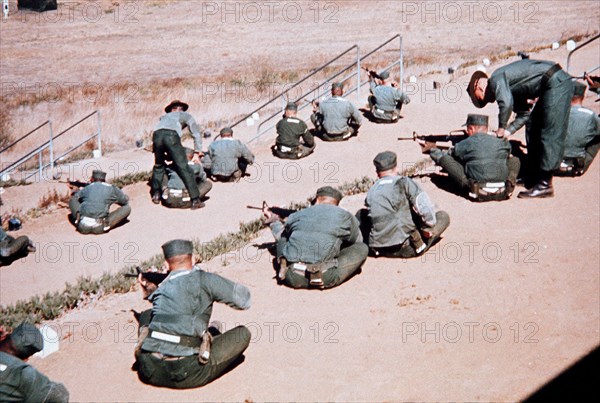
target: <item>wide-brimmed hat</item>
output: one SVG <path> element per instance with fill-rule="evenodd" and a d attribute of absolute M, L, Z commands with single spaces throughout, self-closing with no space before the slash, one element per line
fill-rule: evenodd
<path fill-rule="evenodd" d="M 181 106 L 183 110 L 183 111 L 187 111 L 189 107 L 189 105 L 181 101 L 177 100 L 173 100 L 172 102 L 165 107 L 164 111 L 167 113 L 171 112 L 171 111 L 174 107 Z"/>
<path fill-rule="evenodd" d="M 476 98 L 474 92 L 477 81 L 481 78 L 488 78 L 488 76 L 484 71 L 476 70 L 472 75 L 469 83 L 467 88 L 467 92 L 469 95 L 473 104 L 478 108 L 483 108 L 488 102 L 484 100 L 480 101 Z"/>

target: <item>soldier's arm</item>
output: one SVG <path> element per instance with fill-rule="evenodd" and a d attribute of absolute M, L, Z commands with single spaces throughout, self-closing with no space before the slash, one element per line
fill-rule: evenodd
<path fill-rule="evenodd" d="M 351 112 L 353 120 L 359 125 L 362 123 L 362 117 L 357 107 L 351 102 L 349 102 L 349 103 L 351 107 Z"/>
<path fill-rule="evenodd" d="M 399 185 L 404 187 L 404 191 L 408 198 L 412 209 L 421 219 L 426 226 L 432 227 L 436 224 L 435 207 L 428 195 L 410 178 L 404 178 L 404 180 L 398 181 Z"/>
<path fill-rule="evenodd" d="M 514 100 L 514 108 L 516 115 L 515 119 L 506 127 L 506 130 L 513 134 L 526 124 L 530 117 L 531 112 L 531 108 L 526 99 L 520 100 Z"/>
<path fill-rule="evenodd" d="M 370 84 L 369 82 L 370 90 L 370 92 L 373 93 L 373 92 L 377 86 L 377 84 L 374 79 L 373 79 L 371 75 L 369 75 Z"/>
<path fill-rule="evenodd" d="M 47 377 L 32 366 L 29 365 L 22 369 L 20 388 L 23 393 L 26 397 L 26 401 L 37 402 L 68 402 L 69 394 L 64 385 L 50 381 Z"/>
<path fill-rule="evenodd" d="M 247 162 L 251 164 L 253 163 L 255 158 L 254 154 L 250 151 L 248 147 L 240 141 L 239 143 L 240 145 L 242 158 L 244 158 Z"/>
<path fill-rule="evenodd" d="M 487 84 L 490 85 L 499 109 L 498 122 L 500 129 L 506 129 L 514 106 L 514 99 L 508 83 L 508 79 L 503 75 L 493 81 L 490 79 Z"/>
<path fill-rule="evenodd" d="M 113 186 L 115 199 L 115 202 L 120 205 L 123 206 L 128 204 L 129 199 L 128 197 L 122 190 L 115 186 Z"/>
<path fill-rule="evenodd" d="M 234 309 L 245 310 L 251 307 L 251 295 L 249 289 L 245 286 L 227 279 L 216 274 L 206 273 L 203 282 L 214 300 L 226 304 Z"/>
<path fill-rule="evenodd" d="M 411 100 L 410 100 L 409 96 L 405 93 L 396 88 L 395 91 L 395 99 L 397 102 L 401 102 L 403 104 L 409 104 Z"/>
<path fill-rule="evenodd" d="M 302 121 L 302 126 L 304 130 L 304 133 L 302 134 L 302 138 L 306 146 L 311 147 L 313 147 L 315 143 L 314 142 L 314 137 L 310 131 L 308 129 L 307 125 L 303 122 Z"/>
<path fill-rule="evenodd" d="M 189 129 L 194 139 L 194 150 L 199 153 L 203 152 L 202 151 L 202 137 L 200 131 L 199 126 L 195 120 L 192 115 L 186 112 L 180 113 L 185 122 L 180 122 L 186 125 Z"/>
<path fill-rule="evenodd" d="M 349 214 L 350 218 L 349 217 L 350 223 L 350 230 L 348 238 L 346 242 L 350 244 L 361 243 L 363 242 L 363 239 L 362 234 L 360 230 L 360 226 L 357 218 L 351 214 Z"/>

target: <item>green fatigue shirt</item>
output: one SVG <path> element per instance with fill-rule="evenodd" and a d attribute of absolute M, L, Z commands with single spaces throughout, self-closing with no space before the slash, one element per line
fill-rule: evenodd
<path fill-rule="evenodd" d="M 16 357 L 0 351 L 0 401 L 5 402 L 29 402 L 33 403 L 50 402 L 68 402 L 68 393 L 64 385 L 52 382 L 44 375 L 32 366 Z"/>
<path fill-rule="evenodd" d="M 499 128 L 503 128 L 513 133 L 519 129 L 526 123 L 529 118 L 531 108 L 527 101 L 532 100 L 540 96 L 543 91 L 541 85 L 543 75 L 556 63 L 549 61 L 545 61 L 525 59 L 511 63 L 496 70 L 489 78 L 487 91 L 492 91 L 498 104 L 499 110 L 498 123 L 499 121 Z M 509 126 L 508 121 L 513 111 L 516 113 L 515 119 Z"/>
<path fill-rule="evenodd" d="M 211 174 L 216 175 L 229 176 L 239 169 L 238 162 L 240 158 L 244 159 L 249 164 L 253 163 L 255 158 L 251 151 L 239 140 L 231 138 L 222 138 L 213 142 L 212 142 L 208 150 L 208 154 L 211 166 Z"/>
<path fill-rule="evenodd" d="M 505 182 L 508 176 L 508 165 L 507 163 L 511 150 L 509 142 L 486 133 L 477 133 L 457 143 L 451 153 L 452 156 L 465 167 L 465 173 L 468 178 L 476 180 L 478 182 Z"/>
<path fill-rule="evenodd" d="M 323 126 L 328 134 L 339 134 L 347 132 L 349 128 L 348 121 L 351 117 L 359 126 L 361 124 L 362 118 L 358 110 L 355 105 L 346 99 L 340 96 L 333 96 L 319 103 L 319 111 L 323 116 Z"/>
<path fill-rule="evenodd" d="M 302 137 L 304 144 L 308 147 L 314 147 L 314 137 L 308 130 L 306 123 L 297 117 L 285 117 L 279 121 L 276 126 L 276 130 L 278 135 L 276 139 L 276 144 L 294 149 L 300 145 L 299 137 Z"/>
<path fill-rule="evenodd" d="M 412 211 L 420 217 L 423 225 L 433 227 L 436 223 L 435 207 L 426 193 L 411 178 L 395 175 L 389 175 L 378 179 L 368 192 L 365 201 L 372 227 L 369 235 L 368 246 L 373 247 L 387 247 L 401 244 L 418 228 L 413 220 Z"/>
<path fill-rule="evenodd" d="M 77 192 L 75 196 L 78 197 L 80 204 L 79 212 L 82 217 L 99 218 L 103 218 L 108 216 L 110 207 L 114 202 L 122 206 L 129 204 L 128 203 L 128 197 L 120 189 L 113 185 L 102 182 L 93 182 Z"/>
<path fill-rule="evenodd" d="M 167 187 L 174 190 L 185 190 L 187 189 L 183 181 L 176 171 L 168 166 L 167 171 L 168 180 Z M 194 162 L 188 162 L 188 163 L 194 174 L 196 181 L 200 183 L 207 180 L 207 176 L 202 166 L 203 165 L 192 163 Z"/>
<path fill-rule="evenodd" d="M 341 247 L 362 242 L 362 236 L 360 232 L 358 220 L 349 212 L 337 206 L 326 204 L 318 204 L 294 213 L 287 218 L 281 238 L 286 240 L 281 254 L 290 262 L 317 263 L 330 261 L 338 257 Z"/>
<path fill-rule="evenodd" d="M 162 129 L 175 131 L 181 138 L 183 134 L 182 131 L 185 127 L 188 127 L 194 139 L 194 149 L 198 152 L 202 151 L 202 137 L 200 133 L 199 127 L 192 115 L 186 112 L 180 111 L 167 113 L 160 117 L 159 123 L 155 126 L 154 131 L 160 130 Z"/>
<path fill-rule="evenodd" d="M 245 286 L 224 278 L 218 275 L 203 271 L 195 265 L 192 270 L 180 270 L 172 271 L 169 275 L 147 299 L 153 304 L 149 336 L 144 341 L 142 347 L 146 351 L 157 352 L 173 356 L 188 356 L 198 353 L 198 348 L 188 347 L 175 343 L 158 339 L 151 332 L 156 331 L 167 335 L 180 336 L 201 337 L 208 327 L 214 301 L 224 303 L 235 309 L 246 310 L 251 306 L 251 298 L 249 289 Z"/>
<path fill-rule="evenodd" d="M 377 85 L 374 81 L 370 81 L 370 90 L 376 101 L 376 107 L 387 112 L 391 112 L 397 109 L 398 103 L 406 104 L 410 103 L 410 98 L 397 88 L 385 85 Z"/>
<path fill-rule="evenodd" d="M 600 120 L 592 110 L 579 106 L 572 106 L 569 117 L 568 130 L 565 142 L 565 150 L 564 157 L 572 158 L 585 157 L 585 150 L 587 146 L 600 136 Z"/>

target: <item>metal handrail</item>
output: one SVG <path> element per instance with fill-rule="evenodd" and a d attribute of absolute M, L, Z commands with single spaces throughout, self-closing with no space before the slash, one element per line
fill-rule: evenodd
<path fill-rule="evenodd" d="M 234 123 L 230 127 L 232 128 L 236 126 L 240 123 L 244 121 L 255 113 L 259 111 L 288 92 L 319 72 L 323 70 L 326 67 L 351 51 L 358 48 L 357 44 L 349 48 L 324 64 L 317 68 L 297 82 L 292 86 L 286 89 L 266 102 L 262 105 L 240 119 Z"/>
<path fill-rule="evenodd" d="M 397 34 L 361 57 L 357 57 L 356 62 L 349 65 L 336 72 L 335 74 L 327 78 L 317 86 L 309 90 L 296 99 L 295 103 L 301 100 L 311 93 L 316 91 L 320 94 L 320 89 L 324 87 L 329 83 L 345 72 L 356 66 L 357 70 L 339 81 L 344 82 L 357 75 L 357 86 L 344 93 L 344 97 L 356 92 L 360 97 L 360 88 L 369 81 L 361 82 L 360 73 L 360 62 L 369 57 L 396 39 L 400 38 L 400 45 L 399 47 L 400 55 L 399 59 L 385 68 L 384 70 L 388 70 L 399 64 L 400 66 L 400 80 L 401 86 L 403 81 L 403 49 L 402 38 L 400 34 Z M 274 124 L 269 126 L 261 131 L 264 125 L 278 115 L 283 111 L 279 110 L 265 119 L 258 125 L 256 136 L 250 139 L 248 143 L 255 141 L 276 125 Z M 251 113 L 255 113 L 273 101 L 279 98 L 283 92 L 259 108 Z M 307 107 L 307 103 L 298 108 L 300 111 Z M 248 114 L 243 120 L 253 114 Z"/>
<path fill-rule="evenodd" d="M 15 162 L 11 164 L 0 172 L 0 176 L 15 169 L 37 154 L 39 157 L 39 166 L 37 170 L 25 177 L 25 179 L 28 179 L 39 172 L 41 178 L 43 169 L 49 167 L 53 167 L 55 162 L 77 149 L 92 139 L 97 137 L 98 141 L 97 145 L 100 155 L 102 154 L 101 141 L 101 118 L 100 111 L 96 110 L 76 122 L 56 135 L 52 136 L 52 129 L 50 120 L 44 123 L 9 146 L 2 150 L 3 151 L 11 147 L 26 137 L 46 124 L 50 124 L 50 139 L 33 150 L 32 150 Z M 54 141 L 66 133 L 94 115 L 97 115 L 98 119 L 98 127 L 97 132 L 92 135 L 82 142 L 55 159 L 54 154 L 53 145 Z M 42 162 L 42 152 L 48 148 L 49 149 L 50 161 L 44 165 Z"/>
<path fill-rule="evenodd" d="M 590 43 L 600 38 L 600 34 L 597 35 L 584 42 L 571 51 L 569 53 L 567 57 L 567 72 L 569 72 L 570 68 L 570 61 L 573 53 L 588 45 Z"/>
<path fill-rule="evenodd" d="M 43 123 L 20 138 L 9 145 L 0 150 L 0 154 L 11 148 L 20 142 L 36 131 L 43 127 L 47 124 L 50 124 L 50 120 L 47 120 L 47 121 Z"/>

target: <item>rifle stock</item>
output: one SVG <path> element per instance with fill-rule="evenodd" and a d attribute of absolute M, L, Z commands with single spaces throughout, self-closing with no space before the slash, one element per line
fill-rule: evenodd
<path fill-rule="evenodd" d="M 151 271 L 142 272 L 139 266 L 136 269 L 136 273 L 124 273 L 125 277 L 137 277 L 141 274 L 144 279 L 158 286 L 168 275 L 168 273 L 153 272 Z"/>

